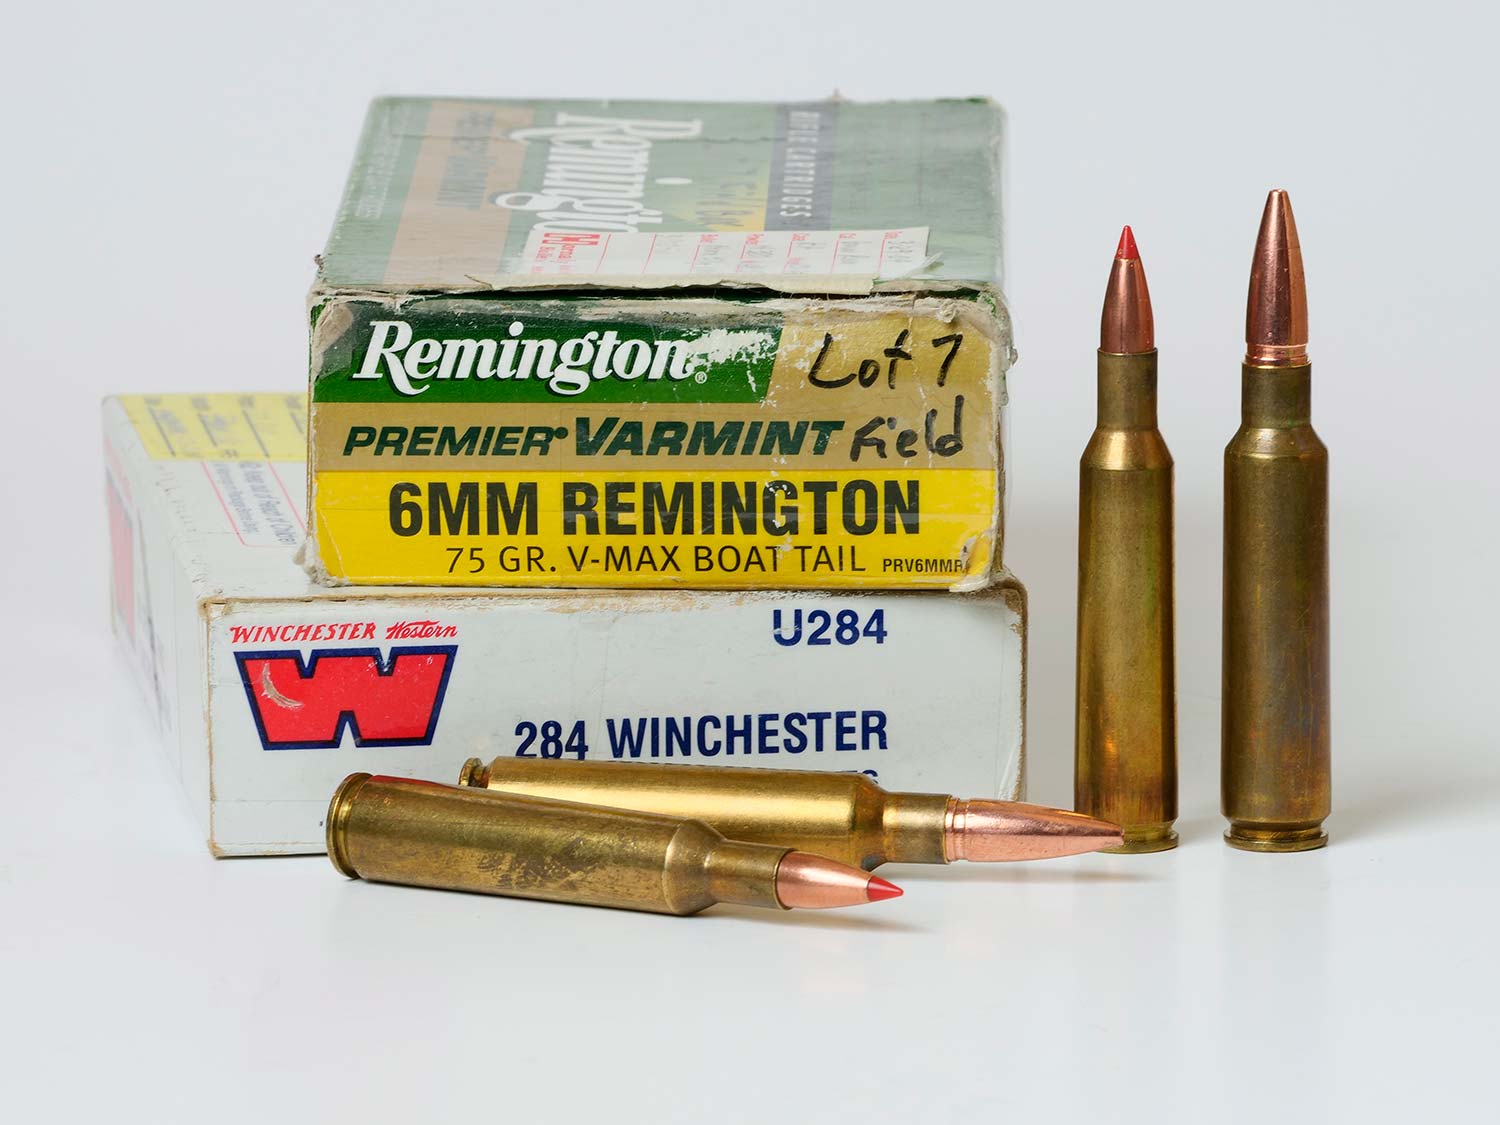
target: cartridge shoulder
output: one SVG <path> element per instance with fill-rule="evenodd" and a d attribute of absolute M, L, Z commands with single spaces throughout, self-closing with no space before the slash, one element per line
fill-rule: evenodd
<path fill-rule="evenodd" d="M 1226 447 L 1226 456 L 1255 459 L 1291 459 L 1306 460 L 1327 459 L 1327 448 L 1310 423 L 1303 423 L 1285 426 L 1242 426 Z"/>
<path fill-rule="evenodd" d="M 1131 471 L 1169 470 L 1173 464 L 1172 456 L 1159 429 L 1115 429 L 1102 427 L 1096 429 L 1082 456 L 1081 466 L 1084 470 Z"/>

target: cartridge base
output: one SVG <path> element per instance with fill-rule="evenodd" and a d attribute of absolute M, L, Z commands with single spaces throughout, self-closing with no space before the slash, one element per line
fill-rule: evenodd
<path fill-rule="evenodd" d="M 1142 854 L 1158 852 L 1173 849 L 1179 844 L 1178 836 L 1170 823 L 1143 826 L 1127 827 L 1124 832 L 1124 843 L 1119 846 L 1101 850 L 1106 854 Z"/>
<path fill-rule="evenodd" d="M 1266 829 L 1233 824 L 1226 830 L 1224 838 L 1229 845 L 1241 850 L 1257 852 L 1298 852 L 1324 848 L 1328 842 L 1328 836 L 1320 824 L 1290 828 Z"/>
<path fill-rule="evenodd" d="M 362 772 L 349 775 L 339 786 L 332 799 L 325 819 L 326 851 L 335 868 L 349 879 L 361 878 L 347 854 L 346 835 L 355 796 L 372 775 Z"/>

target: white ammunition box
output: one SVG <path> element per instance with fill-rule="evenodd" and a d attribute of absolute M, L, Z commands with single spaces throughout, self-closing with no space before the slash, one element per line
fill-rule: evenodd
<path fill-rule="evenodd" d="M 981 593 L 592 591 L 412 587 L 335 589 L 315 584 L 296 560 L 305 532 L 305 396 L 204 394 L 112 397 L 104 406 L 114 626 L 212 850 L 217 856 L 322 852 L 325 806 L 339 780 L 355 770 L 454 783 L 465 758 L 505 755 L 865 771 L 889 788 L 1017 798 L 1023 789 L 1025 610 L 1023 589 L 1009 576 Z"/>

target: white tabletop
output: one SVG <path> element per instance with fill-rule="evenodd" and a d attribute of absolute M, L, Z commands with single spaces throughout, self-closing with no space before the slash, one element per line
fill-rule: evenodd
<path fill-rule="evenodd" d="M 1479 1120 L 1493 1116 L 1500 886 L 1493 861 L 1500 788 L 1496 735 L 1496 264 L 1493 12 L 1374 4 L 1337 14 L 1306 5 L 1102 7 L 1089 16 L 1055 7 L 761 4 L 731 8 L 599 4 L 192 8 L 162 13 L 25 5 L 10 30 L 6 253 L 0 279 L 4 356 L 0 686 L 0 1112 L 9 1121 L 929 1121 L 959 1111 L 997 1123 L 1084 1113 L 1099 1122 Z M 1021 356 L 1011 388 L 1009 561 L 1031 590 L 1031 798 L 1070 803 L 1077 458 L 1093 425 L 1093 333 L 1119 225 L 1133 223 L 1156 303 L 1165 433 L 1177 459 L 1182 846 L 1174 853 L 1011 866 L 883 869 L 907 889 L 902 900 L 820 916 L 723 909 L 679 919 L 346 882 L 321 858 L 214 861 L 205 850 L 106 629 L 105 540 L 96 404 L 107 391 L 298 388 L 305 359 L 304 294 L 368 97 L 381 92 L 809 98 L 835 89 L 862 98 L 992 93 L 1009 108 L 1008 284 Z M 1251 248 L 1266 189 L 1291 190 L 1309 272 L 1317 426 L 1333 452 L 1334 812 L 1329 850 L 1289 857 L 1240 854 L 1223 845 L 1217 808 L 1220 454 L 1237 421 L 1240 333 Z"/>

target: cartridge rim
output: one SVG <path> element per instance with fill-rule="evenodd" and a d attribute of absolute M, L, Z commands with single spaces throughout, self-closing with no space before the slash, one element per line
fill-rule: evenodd
<path fill-rule="evenodd" d="M 352 813 L 354 799 L 357 793 L 373 776 L 366 772 L 358 772 L 348 776 L 339 786 L 332 797 L 326 817 L 326 846 L 328 855 L 335 868 L 347 877 L 353 879 L 360 878 L 345 849 L 347 823 Z"/>
<path fill-rule="evenodd" d="M 1255 829 L 1231 824 L 1223 836 L 1228 844 L 1240 850 L 1265 853 L 1289 853 L 1321 849 L 1328 844 L 1328 835 L 1320 824 L 1309 827 L 1292 829 Z"/>
<path fill-rule="evenodd" d="M 1102 854 L 1147 854 L 1160 852 L 1176 848 L 1179 843 L 1179 836 L 1170 822 L 1164 825 L 1130 826 L 1123 831 L 1124 842 L 1117 846 L 1100 850 Z"/>

